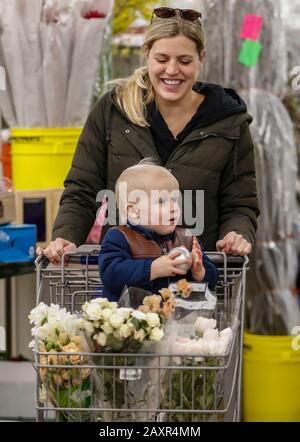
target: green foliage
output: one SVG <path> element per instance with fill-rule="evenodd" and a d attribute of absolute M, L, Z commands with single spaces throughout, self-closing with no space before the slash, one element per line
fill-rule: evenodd
<path fill-rule="evenodd" d="M 179 370 L 168 370 L 168 374 L 166 380 L 167 390 L 164 396 L 165 399 L 161 407 L 165 409 L 182 410 L 195 410 L 195 413 L 186 413 L 182 411 L 174 412 L 169 412 L 168 421 L 177 422 L 187 422 L 204 421 L 208 420 L 213 416 L 209 413 L 200 413 L 204 410 L 212 410 L 217 407 L 216 382 L 216 378 L 217 370 L 201 370 L 202 363 L 204 367 L 215 366 L 216 360 L 212 358 L 204 361 L 206 362 L 198 362 L 191 358 L 183 358 Z M 196 367 L 193 371 L 189 367 Z"/>

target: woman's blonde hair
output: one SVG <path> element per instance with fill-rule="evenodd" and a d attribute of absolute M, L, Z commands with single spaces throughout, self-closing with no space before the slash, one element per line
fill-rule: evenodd
<path fill-rule="evenodd" d="M 135 124 L 144 127 L 150 126 L 146 119 L 146 105 L 153 101 L 155 97 L 154 91 L 149 77 L 147 65 L 143 65 L 134 71 L 133 75 L 124 79 L 114 80 L 113 82 L 116 86 L 117 103 L 129 120 Z M 201 20 L 199 19 L 192 21 L 182 19 L 178 13 L 176 16 L 166 19 L 155 17 L 147 30 L 142 50 L 144 58 L 148 55 L 155 41 L 164 38 L 170 38 L 182 35 L 187 37 L 195 42 L 199 56 L 201 56 L 205 46 L 205 38 Z"/>

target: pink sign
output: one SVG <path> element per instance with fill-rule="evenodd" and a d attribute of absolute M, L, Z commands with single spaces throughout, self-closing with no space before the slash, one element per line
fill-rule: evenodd
<path fill-rule="evenodd" d="M 252 14 L 246 14 L 242 25 L 240 33 L 240 37 L 244 39 L 248 39 L 254 41 L 258 40 L 261 30 L 263 22 L 263 17 Z"/>

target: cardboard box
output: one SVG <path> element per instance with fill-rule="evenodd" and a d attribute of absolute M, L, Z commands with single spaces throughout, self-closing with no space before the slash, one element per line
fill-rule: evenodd
<path fill-rule="evenodd" d="M 16 196 L 16 219 L 17 223 L 34 224 L 37 226 L 37 245 L 44 248 L 48 245 L 51 239 L 52 228 L 57 212 L 61 193 L 63 189 L 59 188 L 55 188 L 51 189 L 31 190 L 18 190 L 15 192 Z"/>
<path fill-rule="evenodd" d="M 14 192 L 0 192 L 0 225 L 5 224 L 12 222 L 16 220 L 16 213 L 15 196 Z"/>
<path fill-rule="evenodd" d="M 0 262 L 10 263 L 21 262 L 33 261 L 35 258 L 35 254 L 37 230 L 35 225 L 23 225 L 8 224 L 6 225 L 0 226 Z"/>

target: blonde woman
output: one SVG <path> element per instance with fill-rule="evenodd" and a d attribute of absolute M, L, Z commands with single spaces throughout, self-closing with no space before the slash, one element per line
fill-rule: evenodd
<path fill-rule="evenodd" d="M 143 50 L 146 62 L 128 78 L 117 81 L 114 89 L 101 97 L 90 113 L 78 143 L 71 168 L 65 181 L 65 188 L 53 230 L 53 239 L 44 252 L 50 261 L 58 263 L 63 252 L 84 243 L 95 218 L 99 205 L 96 201 L 96 195 L 100 190 L 107 189 L 113 190 L 117 179 L 123 170 L 137 163 L 144 158 L 151 157 L 154 162 L 169 169 L 178 181 L 181 191 L 192 190 L 192 208 L 196 210 L 196 190 L 204 190 L 204 230 L 200 238 L 206 250 L 221 250 L 228 254 L 243 256 L 250 253 L 254 240 L 258 210 L 252 140 L 249 129 L 252 118 L 247 112 L 245 102 L 232 90 L 217 85 L 197 82 L 206 56 L 204 34 L 200 12 L 186 9 L 158 8 L 153 11 L 153 16 L 146 34 Z"/>

